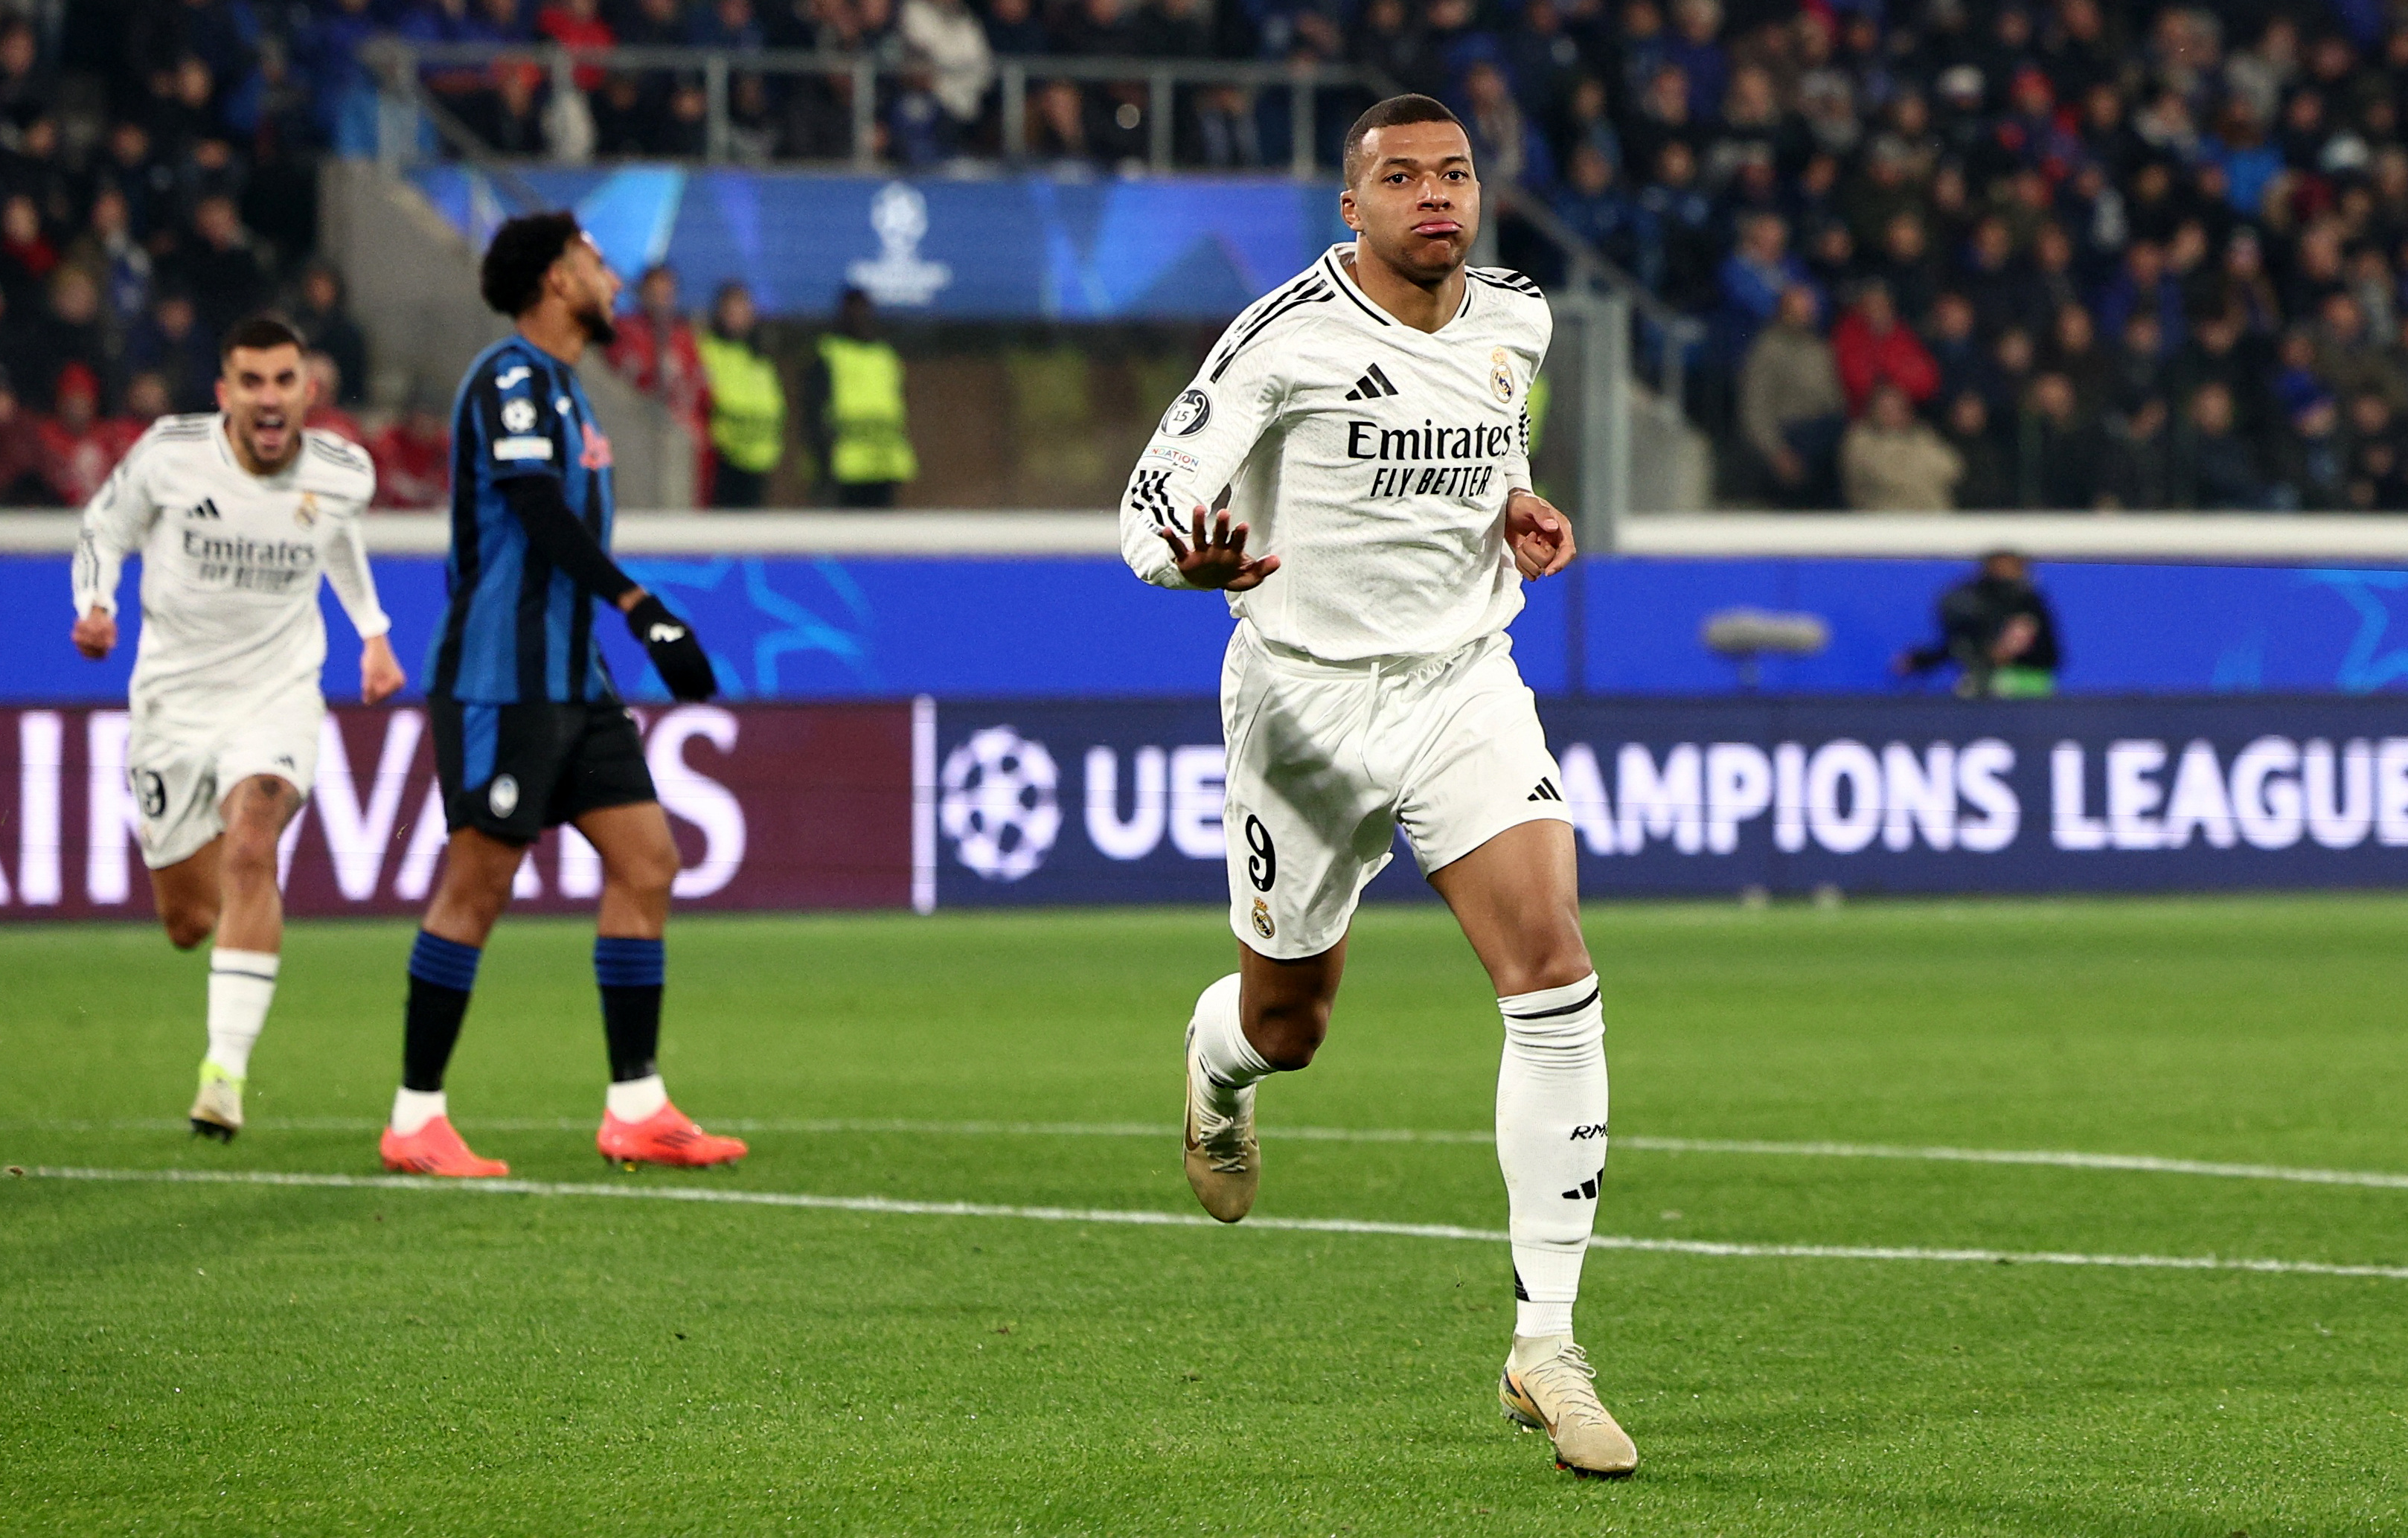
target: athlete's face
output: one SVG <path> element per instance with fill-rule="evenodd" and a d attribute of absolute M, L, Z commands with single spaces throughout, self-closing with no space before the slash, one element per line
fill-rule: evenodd
<path fill-rule="evenodd" d="M 236 348 L 227 352 L 216 388 L 217 400 L 227 418 L 231 437 L 254 472 L 268 473 L 282 469 L 300 452 L 303 425 L 315 392 L 298 348 L 286 345 L 261 349 Z"/>
<path fill-rule="evenodd" d="M 594 342 L 607 346 L 616 337 L 613 314 L 622 281 L 609 266 L 590 236 L 581 235 L 566 249 L 552 270 L 552 277 L 568 304 L 570 311 Z"/>
<path fill-rule="evenodd" d="M 1439 281 L 1467 262 L 1480 222 L 1480 191 L 1466 134 L 1457 123 L 1417 122 L 1376 128 L 1363 137 L 1354 181 L 1341 194 L 1341 214 L 1375 254 L 1401 274 L 1423 283 Z"/>

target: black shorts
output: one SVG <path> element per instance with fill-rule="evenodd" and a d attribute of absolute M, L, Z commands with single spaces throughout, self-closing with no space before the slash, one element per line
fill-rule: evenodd
<path fill-rule="evenodd" d="M 615 702 L 480 704 L 437 697 L 428 699 L 438 778 L 450 831 L 472 828 L 507 842 L 530 843 L 545 830 L 604 808 L 653 801 L 657 798 L 635 720 L 624 705 Z"/>

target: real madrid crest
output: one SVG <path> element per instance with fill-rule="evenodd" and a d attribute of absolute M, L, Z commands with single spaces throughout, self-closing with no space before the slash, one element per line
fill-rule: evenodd
<path fill-rule="evenodd" d="M 1507 351 L 1501 346 L 1492 350 L 1492 367 L 1491 380 L 1493 392 L 1500 402 L 1511 402 L 1513 390 L 1513 378 Z"/>
<path fill-rule="evenodd" d="M 1252 925 L 1258 935 L 1266 941 L 1274 938 L 1275 926 L 1265 900 L 1258 897 L 1254 903 L 1252 913 Z"/>
<path fill-rule="evenodd" d="M 313 526 L 319 516 L 319 503 L 314 492 L 302 492 L 293 515 L 297 525 L 306 529 Z"/>

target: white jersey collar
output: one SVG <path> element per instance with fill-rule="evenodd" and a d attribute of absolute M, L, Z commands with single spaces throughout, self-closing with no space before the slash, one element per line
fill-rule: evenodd
<path fill-rule="evenodd" d="M 1455 315 L 1436 332 L 1421 333 L 1389 314 L 1366 294 L 1355 280 L 1348 257 L 1354 253 L 1356 242 L 1347 241 L 1333 244 L 1325 253 L 1320 263 L 1340 293 L 1378 323 L 1405 332 L 1434 338 L 1443 337 L 1446 331 L 1463 319 L 1470 310 L 1475 284 L 1466 276 L 1462 302 Z"/>

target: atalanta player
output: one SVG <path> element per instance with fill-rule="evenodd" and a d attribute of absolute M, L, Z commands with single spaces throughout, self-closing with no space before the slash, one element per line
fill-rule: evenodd
<path fill-rule="evenodd" d="M 712 666 L 689 626 L 609 559 L 613 501 L 610 449 L 574 372 L 588 345 L 609 343 L 619 280 L 570 213 L 513 218 L 497 231 L 481 263 L 482 297 L 516 326 L 470 366 L 454 407 L 450 605 L 428 663 L 429 709 L 450 836 L 442 873 L 409 957 L 403 1078 L 380 1150 L 387 1170 L 449 1176 L 504 1175 L 507 1165 L 473 1155 L 448 1118 L 444 1082 L 490 931 L 506 905 L 525 850 L 547 827 L 572 825 L 599 853 L 604 877 L 593 955 L 611 1072 L 596 1145 L 621 1164 L 713 1165 L 743 1157 L 742 1141 L 706 1134 L 670 1102 L 655 1062 L 665 977 L 663 933 L 679 857 L 650 775 L 636 722 L 616 693 L 593 633 L 598 601 L 619 611 L 674 697 L 699 701 L 717 692 Z"/>

